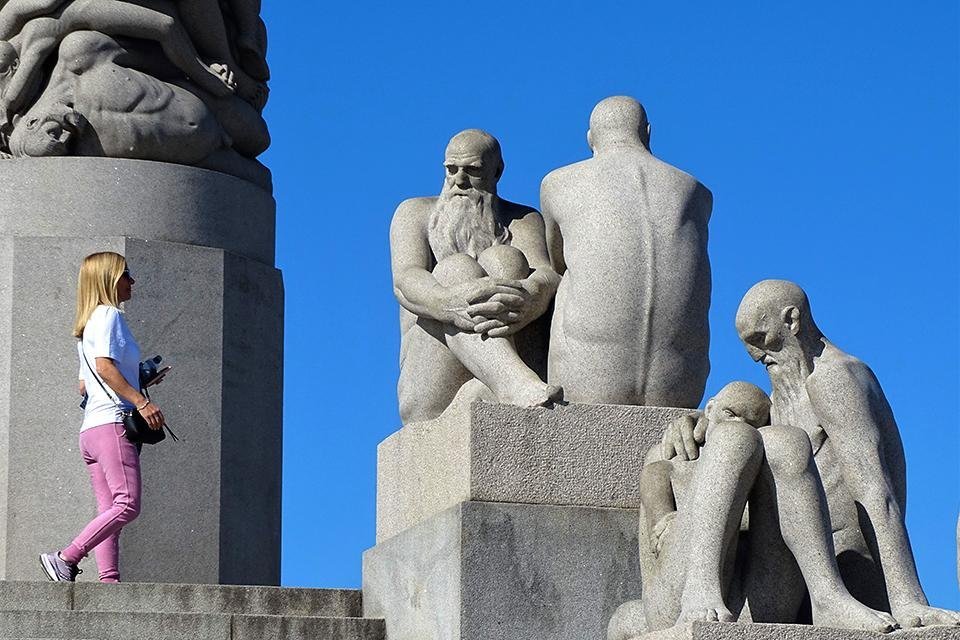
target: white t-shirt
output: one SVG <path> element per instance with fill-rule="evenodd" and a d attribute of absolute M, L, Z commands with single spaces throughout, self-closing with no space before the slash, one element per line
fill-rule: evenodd
<path fill-rule="evenodd" d="M 88 395 L 81 431 L 108 423 L 120 422 L 122 418 L 115 400 L 119 400 L 126 410 L 134 410 L 133 405 L 119 397 L 99 375 L 95 376 L 84 360 L 84 354 L 90 366 L 96 371 L 96 357 L 110 358 L 128 383 L 135 388 L 139 388 L 139 374 L 140 350 L 119 309 L 108 305 L 99 305 L 92 314 L 84 329 L 82 340 L 78 341 L 78 355 L 80 359 L 79 377 L 84 383 Z M 111 398 L 99 384 L 98 377 L 110 392 Z"/>

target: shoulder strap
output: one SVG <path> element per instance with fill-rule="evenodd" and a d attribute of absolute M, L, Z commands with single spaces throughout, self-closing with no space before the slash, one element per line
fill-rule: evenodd
<path fill-rule="evenodd" d="M 83 340 L 81 336 L 80 342 L 81 354 L 88 368 L 109 399 L 113 401 L 122 412 L 124 409 L 123 404 L 108 391 L 106 386 L 90 364 L 85 354 L 85 351 L 83 347 Z"/>

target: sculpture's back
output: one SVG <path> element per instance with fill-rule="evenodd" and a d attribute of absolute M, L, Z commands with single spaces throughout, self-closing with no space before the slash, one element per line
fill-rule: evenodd
<path fill-rule="evenodd" d="M 598 111 L 614 108 L 642 114 L 640 105 L 629 98 L 611 98 L 599 104 L 592 119 L 591 142 L 595 157 L 557 170 L 546 176 L 541 190 L 542 210 L 554 235 L 552 258 L 560 270 L 566 267 L 556 300 L 550 348 L 550 381 L 564 387 L 567 400 L 578 402 L 687 407 L 699 406 L 708 372 L 710 269 L 707 253 L 707 226 L 712 205 L 712 194 L 694 178 L 654 157 L 630 118 L 615 117 L 616 127 L 606 130 L 596 125 Z M 645 116 L 633 118 L 645 125 Z"/>

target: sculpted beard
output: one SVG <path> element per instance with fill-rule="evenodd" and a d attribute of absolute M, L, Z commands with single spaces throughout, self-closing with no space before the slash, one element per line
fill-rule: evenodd
<path fill-rule="evenodd" d="M 509 230 L 498 222 L 496 212 L 496 197 L 493 193 L 472 189 L 462 196 L 450 191 L 441 192 L 429 221 L 428 240 L 437 261 L 457 253 L 463 253 L 476 259 L 485 249 L 498 244 L 506 244 L 510 237 Z"/>
<path fill-rule="evenodd" d="M 802 351 L 793 352 L 790 347 L 785 346 L 777 355 L 777 364 L 770 366 L 767 370 L 771 383 L 771 416 L 775 423 L 796 425 L 800 426 L 800 405 L 805 393 L 805 383 L 809 372 L 804 371 Z"/>

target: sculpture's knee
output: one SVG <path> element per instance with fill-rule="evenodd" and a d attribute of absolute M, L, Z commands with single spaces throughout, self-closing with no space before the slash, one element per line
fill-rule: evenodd
<path fill-rule="evenodd" d="M 732 458 L 745 460 L 759 459 L 763 452 L 763 443 L 757 429 L 741 421 L 729 421 L 714 425 L 707 436 L 707 451 L 716 451 L 725 458 Z"/>
<path fill-rule="evenodd" d="M 519 280 L 524 279 L 530 274 L 530 265 L 522 252 L 514 247 L 507 245 L 495 245 L 485 250 L 478 258 L 479 265 L 492 277 Z"/>
<path fill-rule="evenodd" d="M 763 427 L 760 431 L 763 441 L 764 454 L 768 464 L 775 475 L 785 475 L 796 476 L 802 474 L 809 468 L 812 455 L 812 448 L 808 435 L 800 428 L 782 425 Z"/>
<path fill-rule="evenodd" d="M 434 277 L 440 284 L 446 286 L 458 284 L 486 276 L 487 274 L 477 261 L 465 254 L 453 254 L 440 261 L 433 270 Z"/>

